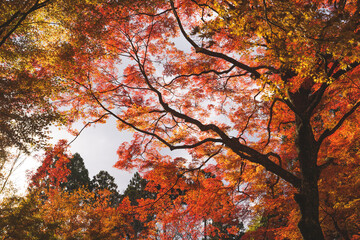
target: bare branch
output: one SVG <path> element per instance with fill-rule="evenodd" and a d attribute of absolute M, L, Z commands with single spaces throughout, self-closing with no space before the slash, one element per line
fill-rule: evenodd
<path fill-rule="evenodd" d="M 138 65 L 143 76 L 148 86 L 153 92 L 157 94 L 159 102 L 164 109 L 164 110 L 181 119 L 198 127 L 202 131 L 214 131 L 221 138 L 221 142 L 231 149 L 235 153 L 241 157 L 255 163 L 262 165 L 267 170 L 279 176 L 297 188 L 300 186 L 300 179 L 294 175 L 277 164 L 273 162 L 265 155 L 250 147 L 240 143 L 238 138 L 231 138 L 217 126 L 214 124 L 204 124 L 198 120 L 182 113 L 177 111 L 169 106 L 163 99 L 161 92 L 152 86 L 144 68 L 138 60 Z M 158 136 L 154 136 L 160 141 L 170 147 L 163 139 Z M 142 129 L 143 133 L 147 134 Z"/>
<path fill-rule="evenodd" d="M 91 124 L 99 122 L 100 120 L 109 115 L 110 115 L 110 113 L 106 113 L 104 114 L 97 119 L 93 121 L 89 122 L 86 123 L 82 128 L 76 135 L 74 139 L 68 143 L 68 146 L 70 146 L 80 135 L 85 128 Z"/>
<path fill-rule="evenodd" d="M 0 193 L 1 195 L 5 188 L 5 187 L 14 171 L 18 168 L 18 166 L 22 164 L 24 162 L 22 162 L 17 166 L 15 166 L 18 161 L 20 157 L 20 153 L 19 152 L 13 161 L 10 168 L 7 172 L 8 172 L 6 178 L 5 176 L 4 183 L 3 181 L 0 191 Z"/>
<path fill-rule="evenodd" d="M 219 154 L 223 148 L 223 146 L 221 146 L 218 151 L 217 151 L 209 156 L 205 161 L 198 166 L 199 167 L 189 169 L 185 169 L 185 172 L 196 171 L 194 170 L 199 170 L 209 161 L 215 156 Z"/>
<path fill-rule="evenodd" d="M 258 106 L 254 105 L 254 108 L 252 112 L 249 117 L 248 117 L 245 125 L 238 137 L 240 140 L 240 138 L 244 139 L 242 137 L 245 132 L 248 128 L 249 124 L 251 120 L 251 119 L 256 112 L 257 111 L 257 107 Z"/>
<path fill-rule="evenodd" d="M 200 7 L 206 7 L 210 9 L 216 13 L 219 14 L 219 12 L 215 9 L 209 5 L 207 4 L 198 3 L 198 2 L 194 0 L 190 0 Z"/>

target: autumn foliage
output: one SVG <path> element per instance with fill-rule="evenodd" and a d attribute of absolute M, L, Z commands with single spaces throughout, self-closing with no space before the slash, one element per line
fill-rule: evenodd
<path fill-rule="evenodd" d="M 133 138 L 119 147 L 115 168 L 140 171 L 147 182 L 146 189 L 151 194 L 134 202 L 122 198 L 124 212 L 118 213 L 113 223 L 122 228 L 131 228 L 138 238 L 145 236 L 164 239 L 188 239 L 192 238 L 235 239 L 241 235 L 242 221 L 247 223 L 244 239 L 357 239 L 359 235 L 359 127 L 359 52 L 360 2 L 354 0 L 264 1 L 209 0 L 67 1 L 48 1 L 40 8 L 52 23 L 49 31 L 41 27 L 29 32 L 22 25 L 17 35 L 0 35 L 15 48 L 22 38 L 33 39 L 36 33 L 48 36 L 39 42 L 39 52 L 51 51 L 51 57 L 29 53 L 30 63 L 12 66 L 1 63 L 4 70 L 18 69 L 5 80 L 14 80 L 24 72 L 33 79 L 49 79 L 40 85 L 49 83 L 57 92 L 39 91 L 50 101 L 40 102 L 42 107 L 50 105 L 61 114 L 61 122 L 69 127 L 76 120 L 104 123 L 110 116 L 116 119 L 118 131 L 133 131 Z M 68 158 L 59 145 L 46 152 L 43 169 L 39 169 L 33 186 L 49 188 L 45 194 L 57 201 L 80 202 L 71 194 L 56 190 L 69 173 L 66 164 Z M 133 226 L 123 224 L 127 216 L 133 223 L 140 221 L 144 231 L 135 231 Z M 107 218 L 89 210 L 78 210 L 77 217 L 89 211 L 94 219 Z M 93 208 L 101 208 L 107 193 L 101 193 Z M 108 206 L 109 218 L 120 207 Z M 106 226 L 97 225 L 97 229 L 117 228 L 105 221 Z M 11 49 L 0 45 L 7 60 Z M 16 10 L 12 13 L 4 19 L 17 19 Z M 5 22 L 0 27 L 8 31 L 12 25 Z M 91 194 L 85 190 L 77 196 Z M 33 46 L 30 41 L 23 46 Z M 117 234 L 110 231 L 101 234 Z"/>
<path fill-rule="evenodd" d="M 239 209 L 231 197 L 231 189 L 225 187 L 221 180 L 203 173 L 192 180 L 183 178 L 176 187 L 161 185 L 149 175 L 147 180 L 136 174 L 126 190 L 120 197 L 120 201 L 115 204 L 113 200 L 114 190 L 111 184 L 100 186 L 99 173 L 88 185 L 80 186 L 75 189 L 68 189 L 66 183 L 71 182 L 76 183 L 77 179 L 69 177 L 78 170 L 71 165 L 78 164 L 78 154 L 71 158 L 67 152 L 65 141 L 60 141 L 57 145 L 47 150 L 41 165 L 32 176 L 29 192 L 25 197 L 14 199 L 10 198 L 3 202 L 0 214 L 4 224 L 0 224 L 4 239 L 15 237 L 23 238 L 32 237 L 36 239 L 152 239 L 186 239 L 206 237 L 213 239 L 233 239 L 240 236 L 243 225 L 240 221 Z M 12 222 L 20 217 L 26 219 L 27 226 L 15 227 Z M 209 185 L 215 185 L 216 192 L 208 192 Z M 196 184 L 196 188 L 190 187 Z M 200 196 L 206 200 L 201 200 Z"/>

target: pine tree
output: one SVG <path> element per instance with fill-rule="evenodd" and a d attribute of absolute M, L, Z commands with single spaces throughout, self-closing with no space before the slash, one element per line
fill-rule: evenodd
<path fill-rule="evenodd" d="M 132 206 L 137 206 L 139 205 L 138 200 L 141 199 L 145 199 L 149 198 L 154 199 L 156 198 L 156 193 L 152 193 L 146 190 L 146 186 L 148 182 L 146 179 L 142 178 L 138 172 L 136 172 L 130 181 L 122 197 L 123 198 L 128 197 L 130 201 Z M 147 220 L 143 222 L 137 219 L 136 216 L 133 216 L 133 220 L 131 223 L 135 236 L 139 236 L 141 232 L 145 231 L 147 229 L 145 225 L 146 225 L 146 223 L 154 219 L 155 216 L 149 214 Z"/>
<path fill-rule="evenodd" d="M 96 175 L 95 175 L 91 181 L 91 187 L 92 191 L 96 193 L 97 192 L 101 190 L 105 190 L 105 189 L 111 192 L 110 201 L 111 206 L 115 206 L 119 204 L 121 199 L 121 195 L 118 193 L 117 188 L 118 187 L 116 183 L 115 182 L 115 178 L 108 173 L 107 171 L 102 170 Z"/>
<path fill-rule="evenodd" d="M 67 178 L 67 182 L 60 184 L 60 185 L 64 190 L 69 192 L 73 192 L 73 191 L 83 187 L 89 189 L 91 184 L 89 176 L 88 171 L 85 166 L 83 159 L 78 153 L 75 153 L 68 163 L 67 167 L 70 171 L 70 173 Z"/>

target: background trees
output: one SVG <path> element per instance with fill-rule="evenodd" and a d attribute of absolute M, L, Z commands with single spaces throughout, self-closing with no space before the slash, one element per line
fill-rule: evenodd
<path fill-rule="evenodd" d="M 82 159 L 78 153 L 69 158 L 63 141 L 53 148 L 49 148 L 44 156 L 43 164 L 33 175 L 28 193 L 23 197 L 5 199 L 0 210 L 0 230 L 4 239 L 16 237 L 38 239 L 145 239 L 153 238 L 160 239 L 195 239 L 199 238 L 214 239 L 239 239 L 241 235 L 242 225 L 240 221 L 239 210 L 229 193 L 229 188 L 219 188 L 222 184 L 220 180 L 207 176 L 198 178 L 200 185 L 195 189 L 190 186 L 197 183 L 191 181 L 185 184 L 185 179 L 181 179 L 181 187 L 176 187 L 170 191 L 158 181 L 143 179 L 137 172 L 122 195 L 118 193 L 112 181 L 113 177 L 104 171 L 100 171 L 93 179 L 94 187 L 83 185 L 71 190 L 66 186 L 74 186 L 78 181 L 74 177 L 79 169 L 71 165 L 81 165 Z M 217 182 L 217 187 L 210 188 L 202 185 L 207 183 L 203 182 L 204 178 Z M 24 218 L 24 224 L 29 224 L 18 229 L 14 221 L 18 221 L 18 217 Z M 87 170 L 83 165 L 80 169 Z M 205 198 L 199 199 L 199 194 Z M 114 196 L 118 197 L 116 203 Z M 100 181 L 106 179 L 111 181 Z"/>
<path fill-rule="evenodd" d="M 24 1 L 12 0 L 10 1 L 1 1 L 0 6 L 0 170 L 1 194 L 9 183 L 9 176 L 19 163 L 19 157 L 40 149 L 48 144 L 48 126 L 55 123 L 60 123 L 60 116 L 51 100 L 56 92 L 60 92 L 59 84 L 45 67 L 53 62 L 53 56 L 56 51 L 59 40 L 65 36 L 64 28 L 54 22 L 50 10 L 56 1 L 43 0 L 43 1 L 34 0 Z"/>
<path fill-rule="evenodd" d="M 106 189 L 106 190 L 110 192 L 110 196 L 109 196 L 111 204 L 111 205 L 116 206 L 120 203 L 120 199 L 121 197 L 119 193 L 118 194 L 117 186 L 114 181 L 115 179 L 106 171 L 101 170 L 98 174 L 93 177 L 90 187 L 93 192 L 98 192 Z"/>
<path fill-rule="evenodd" d="M 28 196 L 22 198 L 18 197 L 13 197 L 2 200 L 0 211 L 0 217 L 1 221 L 0 225 L 1 235 L 1 239 L 42 239 L 46 240 L 55 239 L 55 229 L 59 226 L 56 224 L 48 224 L 41 213 L 41 210 L 39 210 L 39 206 L 41 206 L 41 202 L 37 195 L 33 194 L 29 194 Z"/>
<path fill-rule="evenodd" d="M 28 217 L 33 218 L 37 216 L 41 219 L 43 224 L 37 231 L 49 234 L 55 239 L 125 239 L 125 236 L 132 236 L 133 231 L 129 221 L 129 216 L 133 211 L 129 202 L 125 200 L 120 202 L 116 184 L 113 182 L 114 178 L 104 171 L 100 171 L 91 182 L 87 170 L 84 165 L 83 160 L 79 154 L 77 154 L 70 158 L 66 152 L 67 145 L 62 141 L 53 148 L 49 148 L 46 153 L 42 164 L 32 176 L 29 192 L 20 202 L 21 204 L 31 198 L 38 199 L 33 208 L 37 209 L 36 215 L 29 213 Z M 14 212 L 18 211 L 19 207 L 15 205 L 12 210 Z M 54 226 L 49 230 L 46 226 Z M 10 234 L 5 236 L 13 237 Z M 9 226 L 5 224 L 4 228 Z"/>
<path fill-rule="evenodd" d="M 50 5 L 50 1 L 47 0 L 43 1 L 6 1 L 1 3 L 0 41 L 1 71 L 0 79 L 1 89 L 0 95 L 1 111 L 1 119 L 0 130 L 1 144 L 0 148 L 3 158 L 5 151 L 9 148 L 17 148 L 28 153 L 31 147 L 38 146 L 45 143 L 46 139 L 46 133 L 42 130 L 57 119 L 58 115 L 54 112 L 54 108 L 50 102 L 50 98 L 56 90 L 58 84 L 54 81 L 52 81 L 48 71 L 44 67 L 44 62 L 51 59 L 45 54 L 50 48 L 54 46 L 49 38 L 54 30 L 49 21 L 47 13 L 45 9 Z"/>
<path fill-rule="evenodd" d="M 84 188 L 91 189 L 91 184 L 88 171 L 81 156 L 77 153 L 75 153 L 67 164 L 66 167 L 69 171 L 69 175 L 67 177 L 67 181 L 63 183 L 60 184 L 61 188 L 65 190 L 66 191 L 71 192 L 75 190 L 80 188 Z"/>

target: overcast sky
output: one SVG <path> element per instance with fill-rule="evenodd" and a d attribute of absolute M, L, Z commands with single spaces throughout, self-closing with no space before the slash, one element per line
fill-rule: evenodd
<path fill-rule="evenodd" d="M 126 171 L 122 171 L 113 167 L 118 158 L 116 152 L 121 143 L 130 139 L 131 139 L 131 134 L 127 132 L 119 132 L 116 128 L 116 123 L 114 119 L 110 118 L 107 123 L 93 125 L 83 130 L 83 131 L 70 146 L 69 150 L 72 154 L 79 153 L 84 160 L 85 165 L 89 172 L 90 179 L 100 171 L 105 170 L 109 172 L 116 180 L 116 183 L 120 192 L 123 192 L 126 188 L 133 174 Z M 23 157 L 24 163 L 13 174 L 11 179 L 18 187 L 22 188 L 27 185 L 25 175 L 27 170 L 34 170 L 38 167 L 40 163 L 31 157 Z M 69 142 L 75 138 L 65 130 L 60 130 L 53 126 L 51 135 L 53 139 L 50 141 L 54 144 L 60 139 L 67 139 Z M 79 128 L 84 124 L 78 124 Z"/>

